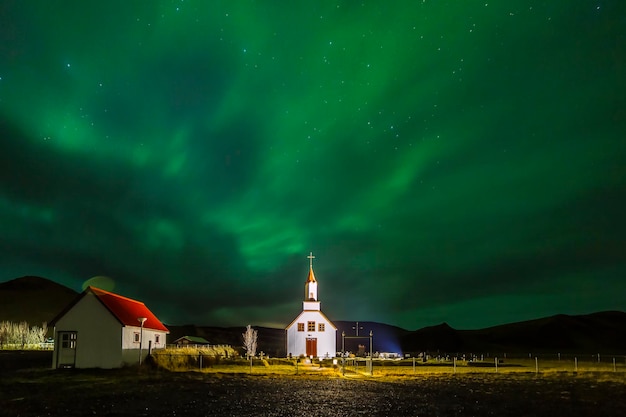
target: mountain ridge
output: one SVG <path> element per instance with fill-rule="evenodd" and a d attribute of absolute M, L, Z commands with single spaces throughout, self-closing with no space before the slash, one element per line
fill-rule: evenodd
<path fill-rule="evenodd" d="M 373 351 L 403 353 L 436 352 L 553 352 L 626 353 L 626 313 L 619 311 L 604 311 L 583 315 L 570 315 L 562 314 L 518 322 L 504 324 L 473 330 L 457 330 L 445 323 L 438 324 L 411 331 L 397 326 L 374 322 L 358 322 L 358 329 L 355 321 L 334 320 L 337 331 L 337 350 L 357 352 L 359 348 L 369 350 L 369 335 L 372 331 Z M 49 322 L 71 302 L 80 293 L 48 279 L 34 276 L 26 276 L 0 283 L 0 321 L 26 321 L 31 325 L 39 325 L 44 321 Z M 217 327 L 191 324 L 183 325 L 166 324 L 170 331 L 169 344 L 183 336 L 197 336 L 205 338 L 213 344 L 228 344 L 236 347 L 242 344 L 241 336 L 246 326 Z M 285 329 L 254 326 L 258 331 L 258 350 L 274 356 L 285 356 Z"/>
<path fill-rule="evenodd" d="M 36 276 L 24 276 L 15 279 L 0 283 L 0 321 L 20 322 L 25 321 L 31 325 L 41 326 L 45 322 L 49 322 L 67 305 L 76 297 L 79 293 L 63 285 L 48 279 Z"/>

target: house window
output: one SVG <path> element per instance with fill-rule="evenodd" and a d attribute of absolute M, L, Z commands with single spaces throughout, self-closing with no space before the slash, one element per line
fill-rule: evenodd
<path fill-rule="evenodd" d="M 62 333 L 61 338 L 61 344 L 62 348 L 76 349 L 76 344 L 77 334 L 74 332 L 65 332 L 67 333 Z"/>
<path fill-rule="evenodd" d="M 307 327 L 309 332 L 314 332 L 315 330 L 315 321 L 308 321 Z"/>
<path fill-rule="evenodd" d="M 134 335 L 133 339 L 134 343 L 139 343 L 140 341 L 140 334 L 139 332 L 135 332 Z"/>
<path fill-rule="evenodd" d="M 323 332 L 325 331 L 325 323 L 319 323 L 318 326 L 318 331 Z"/>
<path fill-rule="evenodd" d="M 160 342 L 160 335 L 156 334 L 158 335 L 155 335 L 155 344 L 159 344 Z"/>
<path fill-rule="evenodd" d="M 297 331 L 302 332 L 304 331 L 304 323 L 298 323 L 297 326 Z"/>

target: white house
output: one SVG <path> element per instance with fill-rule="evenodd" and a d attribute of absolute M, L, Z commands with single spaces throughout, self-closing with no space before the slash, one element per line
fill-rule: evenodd
<path fill-rule="evenodd" d="M 200 346 L 207 345 L 211 344 L 207 340 L 201 337 L 193 336 L 184 336 L 179 338 L 172 342 L 172 344 L 181 347 L 188 346 L 186 347 L 192 346 L 196 346 L 194 347 Z"/>
<path fill-rule="evenodd" d="M 312 264 L 313 257 L 312 252 L 308 257 L 310 260 L 310 269 L 305 285 L 305 294 L 302 311 L 286 328 L 287 346 L 287 354 L 293 356 L 320 357 L 318 358 L 334 357 L 336 353 L 336 328 L 332 322 L 321 312 L 320 302 L 318 299 L 318 284 L 313 271 Z"/>
<path fill-rule="evenodd" d="M 117 368 L 127 364 L 137 363 L 146 356 L 151 349 L 164 348 L 166 344 L 166 335 L 170 332 L 145 305 L 141 302 L 90 286 L 82 293 L 62 312 L 51 323 L 54 327 L 54 337 L 55 341 L 52 368 L 72 367 L 79 368 Z"/>

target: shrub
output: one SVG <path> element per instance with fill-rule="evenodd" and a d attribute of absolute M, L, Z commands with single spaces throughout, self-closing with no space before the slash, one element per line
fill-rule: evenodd
<path fill-rule="evenodd" d="M 160 349 L 152 352 L 153 361 L 159 367 L 173 371 L 183 371 L 211 367 L 224 362 L 228 358 L 234 358 L 239 355 L 232 347 L 225 345 L 218 345 L 214 346 L 207 346 L 199 348 L 193 348 L 189 347 Z"/>
<path fill-rule="evenodd" d="M 42 327 L 35 326 L 29 327 L 28 323 L 24 321 L 19 323 L 15 323 L 7 321 L 2 321 L 0 324 L 0 349 L 6 348 L 31 349 L 39 348 L 42 343 L 45 342 L 45 336 L 47 332 L 47 323 L 43 322 Z"/>

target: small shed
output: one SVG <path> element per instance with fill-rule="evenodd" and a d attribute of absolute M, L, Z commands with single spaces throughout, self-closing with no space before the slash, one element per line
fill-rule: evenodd
<path fill-rule="evenodd" d="M 127 364 L 138 363 L 147 356 L 152 349 L 164 348 L 166 344 L 166 335 L 170 332 L 149 309 L 141 302 L 91 286 L 86 289 L 51 322 L 55 339 L 52 368 L 117 368 Z"/>
<path fill-rule="evenodd" d="M 209 341 L 201 337 L 193 336 L 183 336 L 173 342 L 177 347 L 200 346 L 209 345 Z"/>

